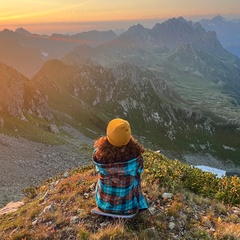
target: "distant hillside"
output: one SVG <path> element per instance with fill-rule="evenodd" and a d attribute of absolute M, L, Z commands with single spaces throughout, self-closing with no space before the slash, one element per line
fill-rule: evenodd
<path fill-rule="evenodd" d="M 29 79 L 19 73 L 14 69 L 4 64 L 0 63 L 0 73 L 1 71 L 0 78 L 0 108 L 2 123 L 8 125 L 8 117 L 13 117 L 17 119 L 21 119 L 23 121 L 27 121 L 30 115 L 45 119 L 45 120 L 50 121 L 54 118 L 45 100 L 41 94 L 37 89 L 33 87 Z"/>
<path fill-rule="evenodd" d="M 85 40 L 93 44 L 94 45 L 98 45 L 98 44 L 110 41 L 116 38 L 117 36 L 112 30 L 106 31 L 101 31 L 93 30 L 91 31 L 78 33 L 71 36 L 72 39 L 76 39 Z"/>
<path fill-rule="evenodd" d="M 170 161 L 161 154 L 148 151 L 144 154 L 145 171 L 142 175 L 142 190 L 148 202 L 149 209 L 139 213 L 131 220 L 114 219 L 91 214 L 91 208 L 95 207 L 94 193 L 97 176 L 93 166 L 87 166 L 60 174 L 55 178 L 44 181 L 42 185 L 28 187 L 24 191 L 26 197 L 18 204 L 18 208 L 11 208 L 11 204 L 0 210 L 0 236 L 2 240 L 27 239 L 92 239 L 162 239 L 177 239 L 181 240 L 204 239 L 229 239 L 236 240 L 240 238 L 240 207 L 239 203 L 240 195 L 239 187 L 240 179 L 236 177 L 225 177 L 221 179 L 210 173 L 203 172 L 188 165 L 183 164 L 176 160 Z"/>
<path fill-rule="evenodd" d="M 176 82 L 174 87 L 178 87 L 179 81 L 183 75 L 187 75 L 188 80 L 201 84 L 202 79 L 206 80 L 205 84 L 209 84 L 213 83 L 219 91 L 228 94 L 234 98 L 229 101 L 240 103 L 240 82 L 239 78 L 240 72 L 240 60 L 223 48 L 218 40 L 215 32 L 207 31 L 198 23 L 193 23 L 180 17 L 176 19 L 170 19 L 160 24 L 158 23 L 151 29 L 147 29 L 139 24 L 131 27 L 125 32 L 113 40 L 91 49 L 86 47 L 75 48 L 62 59 L 68 64 L 75 64 L 79 65 L 87 63 L 99 64 L 105 67 L 110 67 L 115 66 L 122 62 L 128 62 L 148 68 L 157 74 L 163 72 L 169 73 Z M 173 55 L 174 57 L 168 57 Z"/>
<path fill-rule="evenodd" d="M 124 66 L 131 65 L 136 66 L 141 69 L 146 69 L 153 73 L 157 80 L 158 84 L 164 84 L 173 92 L 163 96 L 165 101 L 174 105 L 175 109 L 184 109 L 193 113 L 199 114 L 203 117 L 207 117 L 209 121 L 218 125 L 213 127 L 216 131 L 220 130 L 222 136 L 226 129 L 233 131 L 230 135 L 234 134 L 237 140 L 240 118 L 240 110 L 239 106 L 240 100 L 240 60 L 223 48 L 218 40 L 215 32 L 207 31 L 198 23 L 193 23 L 180 17 L 176 19 L 170 19 L 161 24 L 157 24 L 151 29 L 147 29 L 139 24 L 131 27 L 124 33 L 115 39 L 107 43 L 94 47 L 81 46 L 74 49 L 65 56 L 62 61 L 70 65 L 77 65 L 80 69 L 82 65 L 87 65 L 91 67 L 95 65 L 99 67 L 121 69 L 117 66 Z M 156 127 L 165 136 L 172 136 L 171 141 L 178 135 L 175 127 L 170 130 L 168 124 L 161 124 Z M 181 125 L 180 114 L 171 113 L 166 119 L 170 119 L 171 124 L 175 121 Z M 145 116 L 153 116 L 156 112 L 156 117 L 155 122 L 158 123 L 157 116 L 165 116 L 164 111 L 156 110 L 154 114 L 149 112 Z M 125 81 L 128 77 L 128 70 L 134 68 L 128 68 L 121 70 L 122 78 Z M 162 99 L 157 101 L 153 96 L 149 110 L 158 109 L 154 104 L 156 101 L 162 103 Z M 196 137 L 197 142 L 202 141 L 206 143 L 211 137 L 211 132 L 204 140 L 200 137 Z M 165 92 L 154 87 L 157 95 L 162 96 Z M 223 137 L 214 137 L 213 142 L 217 141 L 227 140 Z M 219 145 L 219 147 L 228 146 L 230 138 L 226 142 Z M 186 135 L 185 126 L 181 132 L 181 138 Z M 163 125 L 168 127 L 168 134 L 162 129 Z M 228 159 L 232 153 L 228 152 L 223 158 Z M 234 151 L 239 148 L 239 144 L 235 144 Z M 214 152 L 222 152 L 221 150 L 215 148 Z M 131 73 L 129 78 L 138 76 Z M 185 142 L 181 140 L 181 143 L 174 144 L 178 146 Z M 147 87 L 142 87 L 148 91 Z M 170 117 L 174 115 L 174 120 Z M 148 140 L 152 137 L 148 135 Z M 172 145 L 172 141 L 167 145 Z M 193 142 L 191 146 L 196 145 Z M 157 138 L 154 142 L 159 141 Z M 175 99 L 171 98 L 173 95 Z"/>
<path fill-rule="evenodd" d="M 198 151 L 202 151 L 200 145 L 205 145 L 208 141 L 211 145 L 205 148 L 211 151 L 216 148 L 221 153 L 226 150 L 222 146 L 231 146 L 235 151 L 227 151 L 228 159 L 232 158 L 232 155 L 237 155 L 238 151 L 237 139 L 238 133 L 234 126 L 228 125 L 226 121 L 213 113 L 190 109 L 190 104 L 181 97 L 170 87 L 166 83 L 164 73 L 159 79 L 149 70 L 127 63 L 121 64 L 113 68 L 109 69 L 94 65 L 86 66 L 67 65 L 59 61 L 50 61 L 44 65 L 40 72 L 32 79 L 33 84 L 41 93 L 45 98 L 48 104 L 55 113 L 55 117 L 61 122 L 67 122 L 77 128 L 80 121 L 82 131 L 93 137 L 97 136 L 88 131 L 89 128 L 97 132 L 104 132 L 106 123 L 113 116 L 120 116 L 129 120 L 132 124 L 134 133 L 139 136 L 146 145 L 156 148 L 172 149 L 174 151 L 191 150 L 190 143 Z M 232 140 L 220 137 L 225 132 L 227 131 Z M 198 141 L 201 135 L 201 142 Z"/>
<path fill-rule="evenodd" d="M 99 31 L 91 31 L 87 32 L 79 33 L 75 35 L 71 35 L 53 34 L 52 36 L 33 34 L 26 30 L 22 28 L 18 28 L 15 32 L 10 30 L 6 29 L 0 32 L 0 49 L 1 53 L 0 57 L 0 61 L 11 66 L 20 72 L 28 77 L 32 77 L 40 68 L 45 61 L 52 59 L 59 59 L 61 58 L 70 51 L 76 46 L 83 44 L 87 44 L 95 46 L 107 41 L 114 39 L 117 35 L 112 31 L 107 31 L 103 32 Z"/>
<path fill-rule="evenodd" d="M 226 19 L 221 16 L 217 16 L 209 20 L 207 19 L 201 19 L 200 24 L 207 30 L 215 31 L 217 34 L 219 40 L 223 46 L 224 47 L 230 52 L 234 54 L 239 57 L 240 57 L 240 19 L 236 19 L 232 20 Z"/>

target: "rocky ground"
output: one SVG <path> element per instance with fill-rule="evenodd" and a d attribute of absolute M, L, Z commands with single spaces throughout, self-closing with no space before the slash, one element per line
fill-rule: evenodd
<path fill-rule="evenodd" d="M 3 207 L 7 202 L 20 200 L 23 196 L 22 189 L 30 186 L 39 184 L 44 180 L 53 177 L 58 173 L 61 173 L 67 170 L 91 163 L 91 146 L 93 145 L 93 141 L 82 134 L 66 125 L 63 130 L 69 133 L 69 137 L 65 140 L 67 144 L 61 145 L 53 145 L 55 146 L 29 141 L 22 138 L 11 137 L 0 133 L 0 207 Z"/>

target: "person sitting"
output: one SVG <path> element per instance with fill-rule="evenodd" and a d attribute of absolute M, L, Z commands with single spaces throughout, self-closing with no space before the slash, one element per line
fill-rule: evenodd
<path fill-rule="evenodd" d="M 131 130 L 129 122 L 120 118 L 115 118 L 108 123 L 106 132 L 106 136 L 101 137 L 94 142 L 93 161 L 96 167 L 98 174 L 98 180 L 96 186 L 96 190 L 95 197 L 97 206 L 101 211 L 116 214 L 131 214 L 148 208 L 147 203 L 142 193 L 141 186 L 141 180 L 140 176 L 144 169 L 142 153 L 144 152 L 144 149 L 131 134 Z"/>

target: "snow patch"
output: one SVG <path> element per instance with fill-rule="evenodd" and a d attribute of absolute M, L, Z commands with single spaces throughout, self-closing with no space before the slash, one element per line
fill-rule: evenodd
<path fill-rule="evenodd" d="M 45 52 L 41 52 L 41 53 L 44 57 L 48 57 L 49 54 Z"/>
<path fill-rule="evenodd" d="M 236 149 L 234 148 L 223 145 L 223 148 L 226 150 L 236 151 Z"/>
<path fill-rule="evenodd" d="M 198 76 L 203 77 L 203 76 L 199 71 L 195 71 L 192 73 Z"/>
<path fill-rule="evenodd" d="M 151 114 L 152 117 L 155 122 L 157 122 L 161 119 L 158 113 L 159 112 L 155 112 Z"/>
<path fill-rule="evenodd" d="M 224 176 L 225 176 L 226 172 L 227 171 L 216 168 L 211 167 L 203 165 L 195 165 L 197 166 L 193 166 L 195 167 L 202 170 L 202 171 L 209 172 L 210 172 L 217 175 L 218 178 L 220 178 Z"/>

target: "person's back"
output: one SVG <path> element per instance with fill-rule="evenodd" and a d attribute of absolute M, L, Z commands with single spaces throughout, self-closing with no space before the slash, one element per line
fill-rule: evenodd
<path fill-rule="evenodd" d="M 98 173 L 98 181 L 96 187 L 96 203 L 100 210 L 113 213 L 122 214 L 129 214 L 139 210 L 147 208 L 147 203 L 141 191 L 141 182 L 140 175 L 143 171 L 143 159 L 141 155 L 144 151 L 143 147 L 132 137 L 129 123 L 122 119 L 117 118 L 109 122 L 107 129 L 107 136 L 99 138 L 94 144 L 95 148 L 93 156 L 93 160 L 96 166 Z"/>

